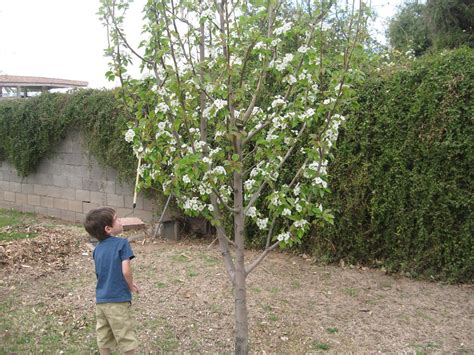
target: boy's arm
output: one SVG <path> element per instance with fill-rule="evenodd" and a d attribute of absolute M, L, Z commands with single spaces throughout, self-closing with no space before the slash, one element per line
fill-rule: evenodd
<path fill-rule="evenodd" d="M 131 268 L 130 259 L 128 259 L 122 261 L 122 272 L 125 279 L 131 292 L 134 292 L 139 293 L 139 290 L 136 284 L 133 283 L 133 277 Z"/>

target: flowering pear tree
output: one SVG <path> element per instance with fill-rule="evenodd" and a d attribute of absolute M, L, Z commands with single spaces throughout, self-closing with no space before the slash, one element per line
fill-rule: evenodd
<path fill-rule="evenodd" d="M 111 80 L 120 79 L 124 103 L 135 117 L 124 136 L 142 162 L 139 172 L 142 186 L 158 188 L 168 195 L 172 193 L 185 214 L 206 217 L 215 227 L 226 270 L 233 287 L 235 304 L 235 353 L 248 353 L 248 315 L 246 301 L 246 277 L 276 247 L 287 247 L 300 242 L 313 223 L 332 222 L 333 216 L 324 207 L 324 197 L 329 192 L 327 184 L 327 167 L 331 148 L 336 142 L 339 126 L 345 121 L 341 109 L 350 102 L 353 83 L 362 76 L 352 65 L 363 50 L 360 43 L 365 33 L 365 8 L 362 3 L 339 6 L 335 0 L 308 0 L 301 3 L 288 0 L 148 0 L 144 10 L 143 40 L 138 49 L 131 48 L 123 29 L 124 18 L 129 5 L 127 0 L 101 0 L 101 19 L 108 28 L 111 69 L 107 74 Z M 251 231 L 253 237 L 264 238 L 265 248 L 255 260 L 245 260 L 245 239 Z M 139 59 L 144 76 L 142 80 L 133 80 L 127 72 L 130 62 Z"/>

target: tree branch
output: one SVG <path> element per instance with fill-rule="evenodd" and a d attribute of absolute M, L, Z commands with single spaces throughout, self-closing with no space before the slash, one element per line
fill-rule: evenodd
<path fill-rule="evenodd" d="M 280 243 L 280 241 L 276 241 L 273 245 L 267 248 L 260 254 L 258 258 L 253 261 L 249 266 L 245 268 L 246 275 L 247 275 L 252 271 L 262 262 L 269 252 L 270 252 L 276 248 Z"/>

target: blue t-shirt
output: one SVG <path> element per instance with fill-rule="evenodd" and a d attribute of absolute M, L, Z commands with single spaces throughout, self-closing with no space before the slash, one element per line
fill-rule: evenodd
<path fill-rule="evenodd" d="M 96 292 L 96 303 L 110 303 L 131 301 L 132 296 L 122 272 L 122 261 L 134 258 L 133 252 L 127 239 L 111 236 L 106 239 L 98 243 L 93 252 L 93 258 L 95 263 L 95 267 L 97 279 Z"/>

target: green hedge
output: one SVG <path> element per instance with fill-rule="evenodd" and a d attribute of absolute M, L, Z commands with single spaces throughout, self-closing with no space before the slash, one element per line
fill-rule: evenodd
<path fill-rule="evenodd" d="M 330 167 L 331 207 L 337 211 L 335 225 L 316 232 L 311 246 L 316 253 L 332 260 L 346 259 L 350 262 L 382 265 L 390 271 L 402 271 L 412 275 L 457 282 L 472 282 L 474 273 L 474 199 L 472 185 L 474 178 L 474 101 L 472 96 L 474 83 L 474 50 L 468 47 L 415 61 L 411 69 L 396 72 L 387 78 L 371 78 L 359 91 L 358 106 L 340 135 L 335 158 Z"/>
<path fill-rule="evenodd" d="M 22 99 L 0 100 L 0 159 L 5 159 L 13 165 L 21 176 L 25 176 L 34 171 L 42 158 L 49 155 L 65 135 L 69 129 L 78 129 L 82 132 L 90 151 L 101 164 L 114 168 L 119 172 L 119 176 L 128 180 L 133 177 L 136 167 L 136 162 L 130 145 L 124 141 L 124 132 L 127 128 L 128 117 L 114 96 L 114 92 L 110 91 L 88 90 L 79 90 L 68 94 L 48 93 L 26 100 Z"/>

